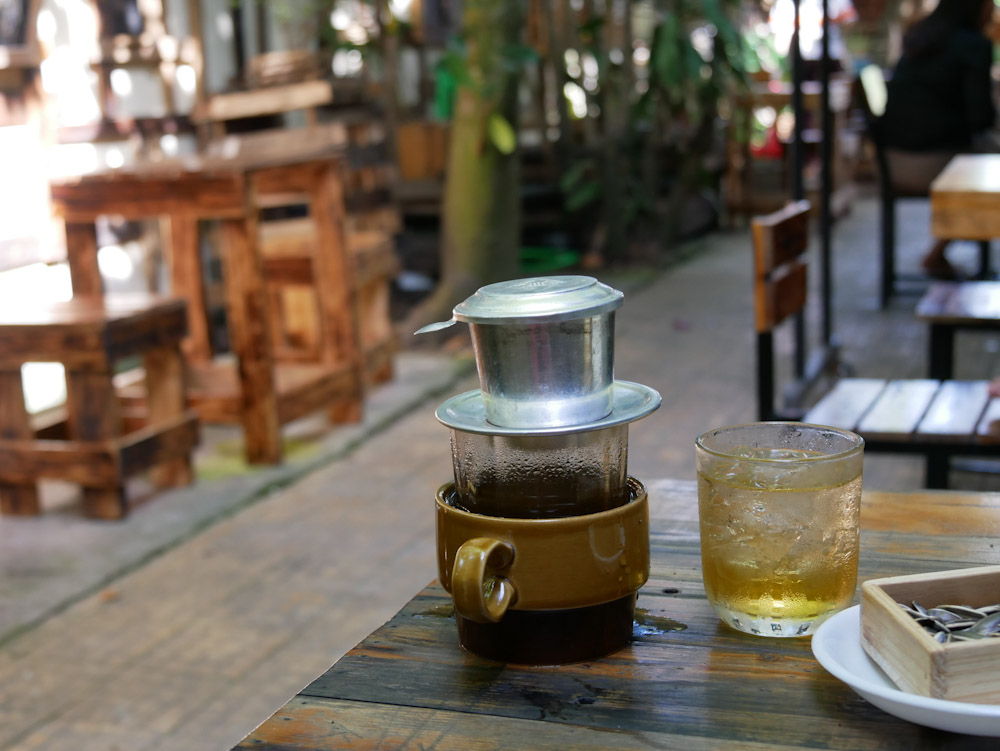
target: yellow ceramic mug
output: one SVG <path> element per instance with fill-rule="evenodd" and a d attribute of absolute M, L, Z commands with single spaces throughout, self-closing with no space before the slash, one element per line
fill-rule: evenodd
<path fill-rule="evenodd" d="M 646 582 L 649 572 L 648 504 L 645 488 L 638 480 L 628 478 L 631 500 L 623 506 L 593 514 L 551 519 L 521 519 L 485 516 L 464 511 L 447 503 L 455 491 L 451 482 L 437 492 L 437 542 L 439 579 L 446 590 L 452 594 L 458 614 L 476 623 L 498 623 L 507 610 L 553 610 L 579 608 L 608 603 L 635 592 Z"/>

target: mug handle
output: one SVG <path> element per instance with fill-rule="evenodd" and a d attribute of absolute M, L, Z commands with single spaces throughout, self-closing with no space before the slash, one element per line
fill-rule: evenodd
<path fill-rule="evenodd" d="M 478 623 L 494 623 L 500 621 L 509 606 L 513 603 L 516 592 L 513 583 L 497 573 L 513 562 L 514 548 L 510 543 L 490 538 L 480 537 L 468 540 L 460 546 L 456 554 L 452 575 L 452 593 L 456 611 L 465 618 Z"/>

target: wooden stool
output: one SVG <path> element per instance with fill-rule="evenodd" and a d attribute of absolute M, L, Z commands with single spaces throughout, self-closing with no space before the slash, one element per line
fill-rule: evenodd
<path fill-rule="evenodd" d="M 124 478 L 151 468 L 154 482 L 161 488 L 191 483 L 191 452 L 198 440 L 197 416 L 184 405 L 184 367 L 179 344 L 188 331 L 185 302 L 146 295 L 130 295 L 104 299 L 86 297 L 41 306 L 0 305 L 0 514 L 35 515 L 40 512 L 36 481 L 40 478 L 59 478 L 83 485 L 83 508 L 86 515 L 104 519 L 122 518 L 127 512 L 124 490 Z M 66 368 L 68 420 L 64 431 L 50 426 L 41 436 L 35 434 L 24 403 L 21 378 L 22 363 L 56 361 Z M 144 425 L 124 420 L 112 383 L 114 362 L 134 355 L 143 357 L 148 393 L 148 415 Z"/>

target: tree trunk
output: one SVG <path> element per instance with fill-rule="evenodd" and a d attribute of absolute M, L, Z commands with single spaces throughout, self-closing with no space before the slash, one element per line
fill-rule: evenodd
<path fill-rule="evenodd" d="M 681 232 L 682 218 L 687 201 L 696 194 L 699 184 L 703 181 L 705 155 L 709 153 L 715 134 L 715 122 L 717 118 L 717 110 L 713 98 L 706 98 L 703 102 L 701 118 L 683 153 L 682 159 L 674 181 L 667 195 L 661 222 L 661 255 L 665 256 L 671 252 L 676 245 Z"/>
<path fill-rule="evenodd" d="M 442 278 L 434 293 L 407 318 L 406 327 L 413 330 L 426 323 L 450 318 L 453 306 L 484 284 L 518 276 L 521 227 L 520 188 L 520 163 L 518 149 L 509 154 L 502 154 L 490 140 L 488 129 L 489 118 L 494 113 L 502 114 L 517 132 L 517 94 L 518 72 L 500 58 L 502 47 L 520 42 L 523 29 L 523 3 L 506 0 L 465 0 L 463 17 L 463 32 L 468 44 L 468 71 L 474 84 L 460 87 L 451 129 L 447 172 L 443 200 L 442 231 Z"/>

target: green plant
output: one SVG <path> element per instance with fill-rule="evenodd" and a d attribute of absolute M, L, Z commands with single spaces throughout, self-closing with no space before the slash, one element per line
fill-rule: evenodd
<path fill-rule="evenodd" d="M 738 0 L 661 0 L 643 5 L 652 10 L 652 22 L 647 31 L 648 61 L 629 92 L 621 89 L 630 84 L 621 60 L 616 62 L 600 43 L 603 23 L 599 18 L 588 21 L 578 32 L 586 52 L 598 60 L 602 99 L 627 100 L 625 119 L 617 127 L 608 121 L 614 115 L 602 112 L 601 147 L 583 151 L 563 174 L 560 184 L 565 196 L 565 207 L 572 212 L 592 211 L 597 205 L 602 207 L 598 239 L 604 243 L 603 254 L 608 261 L 627 260 L 628 239 L 639 231 L 656 234 L 661 246 L 669 247 L 676 238 L 681 211 L 687 198 L 705 185 L 709 177 L 704 167 L 705 159 L 716 144 L 720 107 L 733 95 L 748 85 L 746 71 L 758 65 L 754 49 L 743 39 L 733 18 L 738 10 Z"/>

